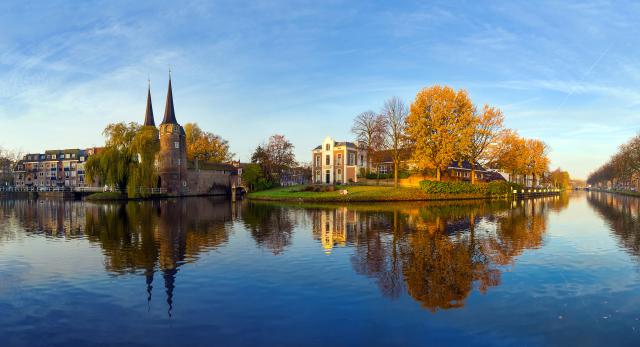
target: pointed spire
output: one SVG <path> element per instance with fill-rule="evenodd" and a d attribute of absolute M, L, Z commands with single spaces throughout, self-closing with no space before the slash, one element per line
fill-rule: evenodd
<path fill-rule="evenodd" d="M 172 316 L 173 304 L 173 294 L 175 287 L 175 278 L 177 273 L 177 269 L 163 269 L 163 276 L 165 284 L 166 300 L 168 307 L 167 313 L 170 318 Z"/>
<path fill-rule="evenodd" d="M 155 127 L 155 123 L 154 118 L 152 104 L 150 90 L 150 79 L 149 81 L 148 94 L 146 110 L 145 117 L 144 126 L 151 126 Z"/>
<path fill-rule="evenodd" d="M 171 70 L 169 70 L 169 81 L 167 97 L 166 101 L 164 118 L 162 122 L 162 124 L 178 124 L 175 115 L 173 100 L 172 94 L 171 75 Z"/>

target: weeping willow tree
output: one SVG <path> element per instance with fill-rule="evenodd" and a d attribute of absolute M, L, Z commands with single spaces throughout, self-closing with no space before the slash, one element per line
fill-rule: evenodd
<path fill-rule="evenodd" d="M 157 128 L 150 126 L 144 126 L 137 132 L 132 141 L 131 146 L 132 153 L 136 153 L 137 158 L 130 164 L 129 174 L 130 176 L 127 190 L 129 197 L 145 197 L 150 194 L 149 190 L 144 188 L 151 188 L 156 186 L 157 182 L 157 175 L 155 163 L 156 156 L 159 151 L 158 131 Z"/>
<path fill-rule="evenodd" d="M 108 125 L 103 132 L 106 139 L 105 149 L 87 159 L 86 170 L 90 181 L 113 186 L 121 190 L 126 190 L 130 198 L 144 197 L 149 194 L 147 189 L 156 186 L 157 174 L 155 170 L 155 158 L 159 150 L 158 131 L 155 127 L 145 126 L 133 122 L 129 123 L 117 123 Z"/>

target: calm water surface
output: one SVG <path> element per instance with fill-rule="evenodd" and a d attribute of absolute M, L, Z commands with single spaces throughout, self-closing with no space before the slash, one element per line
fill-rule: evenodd
<path fill-rule="evenodd" d="M 516 202 L 486 201 L 361 205 L 285 205 L 244 202 L 235 206 L 225 201 L 202 198 L 120 204 L 98 204 L 74 201 L 0 200 L 0 346 L 130 345 L 135 346 L 285 346 L 420 345 L 639 345 L 640 341 L 640 199 L 598 193 L 575 193 L 568 195 Z"/>

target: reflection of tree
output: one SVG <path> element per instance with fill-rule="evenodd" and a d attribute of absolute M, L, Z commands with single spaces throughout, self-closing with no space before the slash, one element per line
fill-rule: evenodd
<path fill-rule="evenodd" d="M 231 207 L 228 202 L 217 202 L 211 199 L 199 198 L 140 202 L 133 202 L 118 204 L 93 204 L 80 202 L 57 200 L 16 200 L 8 202 L 0 202 L 0 207 L 3 215 L 10 215 L 21 224 L 22 228 L 29 233 L 41 233 L 55 237 L 85 237 L 91 242 L 100 246 L 105 256 L 105 267 L 112 274 L 143 273 L 146 279 L 148 295 L 150 301 L 155 271 L 161 271 L 170 312 L 173 302 L 173 291 L 175 287 L 176 275 L 180 266 L 198 258 L 199 254 L 228 241 L 228 227 L 225 223 L 231 220 Z"/>
<path fill-rule="evenodd" d="M 357 235 L 356 248 L 351 259 L 355 272 L 375 279 L 383 295 L 394 298 L 400 296 L 404 289 L 404 283 L 402 277 L 398 240 L 402 234 L 401 227 L 403 223 L 399 218 L 399 212 L 396 210 L 390 213 L 360 213 L 360 225 L 364 226 Z"/>
<path fill-rule="evenodd" d="M 511 263 L 515 257 L 521 254 L 523 250 L 527 249 L 538 248 L 542 245 L 542 238 L 543 234 L 546 230 L 546 222 L 548 206 L 552 201 L 541 200 L 527 200 L 519 201 L 510 209 L 496 216 L 495 221 L 496 224 L 495 235 L 489 235 L 483 238 L 481 242 L 486 250 L 490 255 L 494 263 L 501 265 L 506 265 Z"/>
<path fill-rule="evenodd" d="M 258 245 L 269 249 L 275 255 L 281 254 L 291 243 L 293 230 L 296 224 L 290 210 L 276 205 L 262 204 L 251 204 L 249 208 L 243 209 L 242 218 L 246 228 L 250 231 L 252 236 Z"/>
<path fill-rule="evenodd" d="M 331 246 L 352 243 L 355 247 L 351 260 L 355 272 L 375 279 L 383 295 L 396 298 L 405 291 L 425 307 L 433 311 L 463 306 L 466 298 L 474 287 L 483 293 L 500 283 L 500 266 L 509 263 L 525 249 L 539 247 L 546 227 L 546 213 L 557 201 L 540 199 L 517 202 L 495 201 L 439 202 L 392 208 L 369 208 L 365 206 L 324 208 L 311 211 L 314 236 L 327 248 L 327 240 L 332 240 Z M 336 241 L 336 236 L 344 236 L 344 242 Z M 346 217 L 350 213 L 356 212 L 353 217 Z M 329 239 L 327 231 L 333 233 Z"/>
<path fill-rule="evenodd" d="M 624 248 L 637 257 L 640 256 L 640 200 L 636 197 L 625 196 L 596 192 L 589 192 L 587 199 L 590 205 L 597 213 L 601 215 L 618 238 Z"/>
<path fill-rule="evenodd" d="M 403 250 L 403 268 L 409 294 L 428 308 L 434 311 L 439 308 L 444 309 L 464 306 L 464 300 L 472 288 L 473 281 L 480 281 L 480 288 L 484 291 L 487 287 L 499 284 L 499 273 L 497 269 L 492 269 L 489 260 L 482 252 L 480 247 L 469 240 L 465 242 L 454 242 L 446 236 L 440 233 L 416 232 L 408 236 L 408 241 Z"/>

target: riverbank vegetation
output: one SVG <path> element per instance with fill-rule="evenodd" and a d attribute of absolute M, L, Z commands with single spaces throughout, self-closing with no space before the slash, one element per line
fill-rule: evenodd
<path fill-rule="evenodd" d="M 98 192 L 87 196 L 85 199 L 87 200 L 94 201 L 108 201 L 123 200 L 127 200 L 128 198 L 127 194 L 115 192 Z"/>
<path fill-rule="evenodd" d="M 480 107 L 474 104 L 465 89 L 455 90 L 451 87 L 436 85 L 419 90 L 409 108 L 397 97 L 389 98 L 378 113 L 370 110 L 361 113 L 354 120 L 352 131 L 360 148 L 367 156 L 368 160 L 364 175 L 370 178 L 372 171 L 377 173 L 384 153 L 392 153 L 394 185 L 398 186 L 399 173 L 406 170 L 400 167 L 402 162 L 409 162 L 419 171 L 433 175 L 435 181 L 441 181 L 443 173 L 452 162 L 469 161 L 472 171 L 470 178 L 472 184 L 476 183 L 476 164 L 508 173 L 510 181 L 535 186 L 548 182 L 549 164 L 548 152 L 549 148 L 542 140 L 522 138 L 516 131 L 503 128 L 504 115 L 500 109 L 487 105 Z"/>
<path fill-rule="evenodd" d="M 282 179 L 285 174 L 298 165 L 293 151 L 295 147 L 284 135 L 277 134 L 270 137 L 267 142 L 260 145 L 255 149 L 251 157 L 251 163 L 247 165 L 243 168 L 242 178 L 243 182 L 247 185 L 250 191 L 258 191 L 268 189 L 279 186 Z"/>
<path fill-rule="evenodd" d="M 588 184 L 602 188 L 631 191 L 640 189 L 640 133 L 619 147 L 618 151 L 605 163 L 596 170 L 590 174 L 587 180 Z"/>
<path fill-rule="evenodd" d="M 518 185 L 505 182 L 478 183 L 473 185 L 461 182 L 451 182 L 421 181 L 419 187 L 364 186 L 360 185 L 305 185 L 276 188 L 250 193 L 248 198 L 256 200 L 283 201 L 328 202 L 338 202 L 342 201 L 357 202 L 398 201 L 418 201 L 441 200 L 470 199 L 480 199 L 496 197 L 504 197 L 511 193 L 512 189 L 519 189 Z"/>

